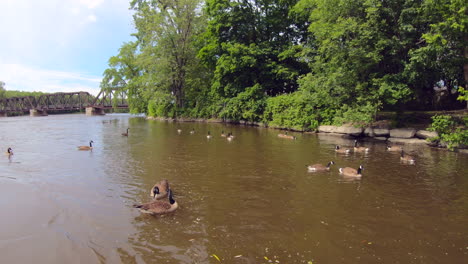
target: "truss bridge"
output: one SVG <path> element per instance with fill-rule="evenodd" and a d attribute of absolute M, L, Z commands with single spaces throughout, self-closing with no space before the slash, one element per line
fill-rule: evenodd
<path fill-rule="evenodd" d="M 101 91 L 96 97 L 86 92 L 76 92 L 44 94 L 37 97 L 31 96 L 6 98 L 0 99 L 0 116 L 7 116 L 13 114 L 23 114 L 29 111 L 31 116 L 42 116 L 46 115 L 50 112 L 77 111 L 86 110 L 86 114 L 91 115 L 100 115 L 104 114 L 106 109 L 128 109 L 128 102 L 126 92 L 122 89 L 107 89 Z"/>

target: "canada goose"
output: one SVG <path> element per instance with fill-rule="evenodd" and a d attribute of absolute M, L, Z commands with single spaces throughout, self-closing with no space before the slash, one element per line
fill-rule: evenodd
<path fill-rule="evenodd" d="M 341 168 L 339 168 L 339 173 L 345 175 L 343 176 L 352 177 L 361 177 L 362 175 L 362 170 L 364 169 L 362 165 L 361 164 L 357 170 L 353 168 L 349 167 Z"/>
<path fill-rule="evenodd" d="M 129 128 L 127 128 L 126 133 L 122 133 L 121 135 L 123 136 L 127 136 L 128 138 L 128 134 Z"/>
<path fill-rule="evenodd" d="M 329 171 L 332 164 L 335 164 L 334 161 L 330 161 L 327 165 L 328 166 L 321 165 L 323 164 L 319 164 L 309 165 L 308 167 L 308 171 L 313 172 L 325 171 Z"/>
<path fill-rule="evenodd" d="M 402 147 L 398 146 L 391 146 L 387 145 L 386 147 L 387 151 L 401 152 L 402 151 Z"/>
<path fill-rule="evenodd" d="M 342 149 L 337 145 L 336 144 L 335 151 L 335 152 L 339 153 L 348 154 L 350 153 L 350 149 Z"/>
<path fill-rule="evenodd" d="M 234 139 L 234 135 L 233 137 L 232 132 L 229 132 L 227 136 L 227 140 L 230 141 L 232 141 Z"/>
<path fill-rule="evenodd" d="M 210 131 L 208 131 L 207 135 L 207 139 L 210 139 L 212 137 L 210 133 Z"/>
<path fill-rule="evenodd" d="M 357 152 L 368 152 L 369 150 L 369 148 L 363 147 L 358 147 L 357 144 L 358 146 L 358 142 L 356 139 L 354 142 L 354 151 Z"/>
<path fill-rule="evenodd" d="M 154 185 L 151 190 L 150 192 L 150 196 L 156 199 L 162 199 L 167 197 L 168 192 L 169 188 L 169 184 L 167 180 L 165 179 L 160 182 Z"/>
<path fill-rule="evenodd" d="M 13 151 L 11 147 L 10 146 L 7 150 L 6 155 L 13 155 Z"/>
<path fill-rule="evenodd" d="M 279 133 L 281 134 L 278 134 L 278 137 L 282 138 L 293 139 L 298 139 L 294 136 L 288 135 L 288 132 L 284 133 L 286 134 Z"/>
<path fill-rule="evenodd" d="M 401 153 L 400 160 L 404 162 L 411 163 L 409 164 L 414 164 L 415 162 L 415 161 L 414 157 L 413 157 L 409 155 L 405 155 L 403 150 L 402 148 Z"/>
<path fill-rule="evenodd" d="M 224 129 L 221 134 L 221 137 L 226 137 L 226 134 L 224 133 Z"/>
<path fill-rule="evenodd" d="M 192 130 L 191 129 L 190 134 L 194 134 L 195 133 L 195 129 L 193 127 Z"/>
<path fill-rule="evenodd" d="M 181 129 L 177 129 L 177 131 L 179 134 L 183 131 Z"/>
<path fill-rule="evenodd" d="M 95 143 L 91 140 L 89 143 L 89 146 L 78 146 L 78 150 L 92 150 L 93 148 L 92 143 Z"/>
<path fill-rule="evenodd" d="M 133 207 L 138 208 L 142 213 L 146 213 L 154 215 L 158 215 L 167 213 L 172 212 L 178 208 L 178 204 L 177 203 L 173 198 L 171 189 L 169 189 L 168 192 L 169 199 L 166 201 L 155 200 L 151 202 L 138 205 L 139 204 L 134 204 Z"/>

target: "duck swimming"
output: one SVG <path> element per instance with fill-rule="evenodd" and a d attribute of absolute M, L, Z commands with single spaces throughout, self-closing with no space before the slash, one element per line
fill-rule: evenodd
<path fill-rule="evenodd" d="M 348 154 L 352 151 L 349 149 L 341 149 L 340 146 L 336 145 L 335 150 L 335 152 L 343 154 Z"/>
<path fill-rule="evenodd" d="M 169 213 L 174 211 L 178 208 L 178 204 L 173 198 L 172 191 L 170 188 L 168 191 L 168 201 L 154 200 L 152 202 L 141 204 L 137 204 L 133 205 L 134 208 L 138 208 L 142 213 L 145 213 L 153 215 L 159 215 Z"/>
<path fill-rule="evenodd" d="M 13 155 L 13 151 L 11 147 L 10 146 L 7 150 L 6 154 L 9 155 Z"/>
<path fill-rule="evenodd" d="M 286 134 L 279 133 L 281 134 L 278 134 L 278 137 L 282 138 L 291 139 L 298 139 L 294 136 L 288 135 L 288 132 L 284 133 Z"/>
<path fill-rule="evenodd" d="M 362 170 L 364 169 L 362 165 L 361 164 L 357 170 L 353 168 L 349 167 L 341 168 L 339 168 L 339 173 L 345 176 L 350 177 L 360 178 L 362 175 Z"/>
<path fill-rule="evenodd" d="M 92 143 L 95 143 L 91 140 L 89 143 L 89 146 L 78 146 L 78 150 L 92 150 L 93 148 Z"/>
<path fill-rule="evenodd" d="M 123 136 L 127 136 L 128 138 L 128 134 L 129 128 L 127 128 L 126 133 L 122 133 L 121 135 Z"/>
<path fill-rule="evenodd" d="M 308 171 L 311 172 L 312 172 L 329 171 L 332 164 L 335 164 L 334 161 L 330 161 L 327 165 L 328 166 L 321 165 L 323 164 L 319 164 L 309 165 L 308 167 Z"/>
<path fill-rule="evenodd" d="M 401 153 L 400 159 L 403 163 L 404 162 L 411 164 L 414 164 L 415 162 L 415 161 L 414 157 L 410 156 L 411 155 L 406 155 L 403 150 L 402 148 Z"/>
<path fill-rule="evenodd" d="M 357 152 L 368 152 L 369 150 L 369 148 L 363 147 L 358 147 L 358 142 L 356 139 L 354 142 L 354 151 Z"/>
<path fill-rule="evenodd" d="M 169 184 L 167 179 L 165 179 L 160 182 L 154 185 L 151 190 L 149 195 L 155 199 L 162 199 L 167 197 L 169 188 Z"/>

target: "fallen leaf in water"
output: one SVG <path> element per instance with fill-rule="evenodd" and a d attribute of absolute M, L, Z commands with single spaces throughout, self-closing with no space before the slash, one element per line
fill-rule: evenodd
<path fill-rule="evenodd" d="M 234 256 L 234 258 L 238 258 L 243 256 L 241 255 L 238 255 Z"/>
<path fill-rule="evenodd" d="M 265 260 L 269 260 L 265 255 L 264 258 Z"/>

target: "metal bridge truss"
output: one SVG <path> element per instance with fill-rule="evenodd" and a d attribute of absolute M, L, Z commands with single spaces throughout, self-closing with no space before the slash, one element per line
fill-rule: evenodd
<path fill-rule="evenodd" d="M 102 89 L 98 95 L 95 99 L 93 103 L 93 107 L 98 108 L 108 109 L 117 108 L 128 108 L 128 100 L 127 94 L 125 90 L 120 88 L 117 88 L 113 89 Z"/>
<path fill-rule="evenodd" d="M 123 89 L 110 89 L 106 90 L 101 90 L 97 97 L 95 97 L 87 92 L 77 92 L 63 93 L 45 94 L 38 97 L 31 96 L 6 98 L 0 99 L 0 113 L 17 112 L 27 112 L 33 109 L 41 111 L 46 111 L 81 110 L 87 107 L 91 107 L 104 109 L 121 108 L 128 108 L 127 96 Z"/>
<path fill-rule="evenodd" d="M 34 108 L 35 104 L 35 97 L 31 96 L 28 96 L 24 97 L 16 97 L 6 98 L 0 99 L 0 112 L 24 112 L 29 111 L 29 110 Z"/>
<path fill-rule="evenodd" d="M 81 110 L 87 107 L 92 106 L 92 102 L 94 101 L 94 97 L 87 92 L 76 92 L 72 93 L 58 93 L 43 95 L 39 96 L 36 101 L 35 108 L 33 109 L 50 111 L 59 110 Z"/>

